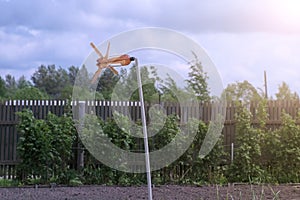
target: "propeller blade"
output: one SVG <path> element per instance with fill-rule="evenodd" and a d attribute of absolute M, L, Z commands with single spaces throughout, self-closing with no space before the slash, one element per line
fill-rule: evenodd
<path fill-rule="evenodd" d="M 111 71 L 116 75 L 118 75 L 118 71 L 111 66 L 108 66 Z"/>
<path fill-rule="evenodd" d="M 95 45 L 91 42 L 90 44 L 95 51 L 99 56 L 102 60 L 103 56 L 102 54 Z"/>
<path fill-rule="evenodd" d="M 106 58 L 107 59 L 109 54 L 110 46 L 110 42 L 108 42 L 107 50 L 104 58 Z"/>
<path fill-rule="evenodd" d="M 95 82 L 100 74 L 102 70 L 100 67 L 95 73 L 93 76 L 91 83 L 95 83 Z"/>

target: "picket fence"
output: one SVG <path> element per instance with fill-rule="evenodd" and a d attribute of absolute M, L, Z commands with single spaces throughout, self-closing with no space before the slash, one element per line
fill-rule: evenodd
<path fill-rule="evenodd" d="M 24 109 L 29 109 L 33 111 L 35 117 L 39 119 L 45 119 L 49 112 L 53 113 L 59 116 L 63 115 L 65 112 L 70 111 L 70 107 L 74 108 L 80 104 L 79 100 L 71 102 L 67 100 L 9 100 L 9 101 L 0 101 L 0 178 L 13 178 L 15 174 L 15 169 L 19 161 L 16 149 L 19 136 L 17 129 L 18 119 L 16 113 L 21 111 Z M 118 107 L 118 109 L 126 109 L 130 114 L 132 120 L 136 120 L 140 119 L 140 104 L 137 102 L 119 102 L 97 101 L 84 101 L 86 112 L 92 113 L 93 112 L 104 120 L 106 120 L 113 117 L 113 107 Z M 268 115 L 267 127 L 271 129 L 277 129 L 281 124 L 281 115 L 283 111 L 289 114 L 294 118 L 297 118 L 300 106 L 300 101 L 291 101 L 277 100 L 275 101 L 269 100 L 266 108 Z M 224 147 L 226 151 L 230 152 L 232 145 L 235 140 L 235 118 L 236 108 L 234 103 L 229 102 L 223 111 L 227 113 L 226 114 L 224 125 L 222 132 L 224 140 Z M 208 102 L 205 103 L 201 103 L 194 108 L 195 105 L 188 105 L 190 112 L 194 112 L 198 110 L 200 114 L 199 118 L 208 124 L 212 116 L 211 115 L 214 109 L 221 109 L 214 106 L 214 103 Z M 167 115 L 172 114 L 180 115 L 183 108 L 182 105 L 172 103 L 164 102 L 159 105 L 166 110 Z M 247 106 L 253 116 L 253 123 L 254 125 L 258 123 L 256 118 L 257 108 L 257 102 L 253 102 Z M 78 118 L 78 112 L 74 112 L 75 118 Z M 146 105 L 147 110 L 153 105 Z"/>

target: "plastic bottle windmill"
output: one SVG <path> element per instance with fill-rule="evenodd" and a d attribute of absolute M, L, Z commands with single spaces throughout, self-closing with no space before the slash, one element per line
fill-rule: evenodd
<path fill-rule="evenodd" d="M 110 43 L 108 43 L 107 51 L 104 57 L 102 54 L 92 42 L 90 44 L 98 55 L 99 55 L 99 59 L 97 59 L 97 63 L 98 69 L 93 76 L 92 81 L 90 82 L 95 83 L 103 68 L 109 68 L 113 73 L 117 75 L 118 73 L 118 71 L 114 69 L 115 65 L 124 66 L 129 64 L 136 58 L 132 57 L 128 56 L 130 55 L 124 54 L 123 55 L 116 57 L 108 58 L 109 54 L 110 47 Z M 112 66 L 113 64 L 114 66 L 114 67 Z"/>

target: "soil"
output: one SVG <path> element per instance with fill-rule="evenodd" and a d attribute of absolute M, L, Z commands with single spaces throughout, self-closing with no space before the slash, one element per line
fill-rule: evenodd
<path fill-rule="evenodd" d="M 199 187 L 193 186 L 185 186 L 171 185 L 155 186 L 153 189 L 153 199 L 156 200 L 205 200 L 238 199 L 242 200 L 253 199 L 272 199 L 295 200 L 300 200 L 300 185 L 277 185 L 279 186 L 260 185 L 232 184 L 227 186 L 203 186 Z M 4 188 L 0 188 L 0 199 L 7 200 L 21 199 L 24 200 L 87 200 L 92 199 L 109 200 L 131 200 L 148 199 L 146 186 L 119 187 L 109 186 L 92 186 L 70 187 L 66 187 L 56 186 L 51 188 L 49 187 L 43 187 Z"/>

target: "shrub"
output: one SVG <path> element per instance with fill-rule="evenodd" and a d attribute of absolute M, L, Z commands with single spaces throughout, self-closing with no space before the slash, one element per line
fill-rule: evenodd
<path fill-rule="evenodd" d="M 300 126 L 296 125 L 296 121 L 289 115 L 283 112 L 282 117 L 282 125 L 279 129 L 269 132 L 266 136 L 265 143 L 261 146 L 264 150 L 265 157 L 268 158 L 265 163 L 265 167 L 268 171 L 273 180 L 280 183 L 295 182 L 299 182 L 300 180 Z"/>
<path fill-rule="evenodd" d="M 46 120 L 36 119 L 31 110 L 26 109 L 18 113 L 20 120 L 18 125 L 18 129 L 20 132 L 20 136 L 17 148 L 18 154 L 21 158 L 21 162 L 18 166 L 18 179 L 25 180 L 31 176 L 37 178 L 41 178 L 41 182 L 48 182 L 51 178 L 60 176 L 64 173 L 66 173 L 69 167 L 68 164 L 71 158 L 72 147 L 75 137 L 75 129 L 71 116 L 63 116 L 59 117 L 53 114 L 49 113 Z M 65 183 L 65 181 L 57 179 L 61 181 Z"/>
<path fill-rule="evenodd" d="M 254 128 L 251 123 L 253 121 L 251 120 L 252 116 L 251 113 L 245 108 L 241 107 L 236 117 L 236 145 L 237 147 L 235 153 L 234 161 L 231 165 L 228 172 L 229 180 L 232 181 L 246 182 L 249 181 L 249 178 L 253 180 L 260 180 L 263 173 L 264 173 L 259 163 L 261 155 L 260 136 L 261 133 L 259 129 Z"/>

